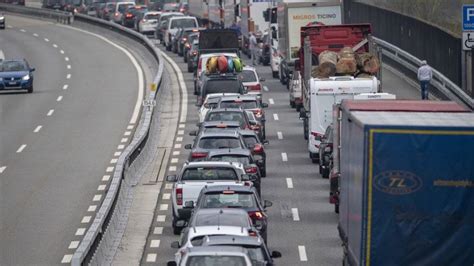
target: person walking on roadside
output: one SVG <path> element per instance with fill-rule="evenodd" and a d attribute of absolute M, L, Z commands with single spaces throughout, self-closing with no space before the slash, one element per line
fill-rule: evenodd
<path fill-rule="evenodd" d="M 418 79 L 420 83 L 421 91 L 421 99 L 424 100 L 428 100 L 428 94 L 429 96 L 428 87 L 429 85 L 433 75 L 431 67 L 427 65 L 427 61 L 423 60 L 421 64 L 421 66 L 418 70 Z"/>
<path fill-rule="evenodd" d="M 258 44 L 255 36 L 254 32 L 251 32 L 250 34 L 249 43 L 249 47 L 251 55 L 252 63 L 252 65 L 256 66 Z"/>

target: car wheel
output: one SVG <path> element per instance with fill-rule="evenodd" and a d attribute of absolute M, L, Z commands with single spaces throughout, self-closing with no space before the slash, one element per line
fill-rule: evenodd
<path fill-rule="evenodd" d="M 320 163 L 319 165 L 319 172 L 322 176 L 323 173 L 323 169 L 324 170 L 321 165 Z"/>
<path fill-rule="evenodd" d="M 279 73 L 278 77 L 279 76 L 280 83 L 283 84 L 284 84 L 283 79 L 283 74 L 281 73 L 283 73 L 281 68 L 280 66 L 278 71 Z"/>
<path fill-rule="evenodd" d="M 33 86 L 31 86 L 31 87 L 27 89 L 28 94 L 29 93 L 32 93 L 33 91 Z"/>
<path fill-rule="evenodd" d="M 173 217 L 172 225 L 173 229 L 173 234 L 175 235 L 179 235 L 181 233 L 182 229 L 181 227 L 177 227 L 176 224 L 177 221 L 175 217 Z"/>
<path fill-rule="evenodd" d="M 165 43 L 166 49 L 167 51 L 171 51 L 171 46 L 170 45 L 166 45 Z"/>
<path fill-rule="evenodd" d="M 190 74 L 191 73 L 193 72 L 193 68 L 192 65 L 188 64 L 187 70 Z"/>
<path fill-rule="evenodd" d="M 188 60 L 187 59 L 187 53 L 184 53 L 183 55 L 183 59 L 186 64 Z"/>
<path fill-rule="evenodd" d="M 338 214 L 339 214 L 339 204 L 334 204 L 334 212 Z"/>
<path fill-rule="evenodd" d="M 272 71 L 272 77 L 275 78 L 279 78 L 279 76 L 278 71 Z"/>
<path fill-rule="evenodd" d="M 325 170 L 324 168 L 322 172 L 322 176 L 324 179 L 328 179 L 329 178 L 330 170 L 328 166 Z"/>
<path fill-rule="evenodd" d="M 264 177 L 266 177 L 266 167 L 264 167 L 261 172 L 261 176 Z"/>
<path fill-rule="evenodd" d="M 313 158 L 311 159 L 313 164 L 317 164 L 319 161 L 319 159 L 317 158 Z"/>
<path fill-rule="evenodd" d="M 304 127 L 303 125 L 304 133 L 304 139 L 307 140 L 308 140 L 309 135 L 308 132 L 308 123 L 307 119 L 304 119 L 303 121 Z"/>
<path fill-rule="evenodd" d="M 295 102 L 290 100 L 290 106 L 291 108 L 295 108 L 296 107 Z"/>
<path fill-rule="evenodd" d="M 296 107 L 296 111 L 299 112 L 300 112 L 301 108 L 301 105 L 297 105 Z"/>

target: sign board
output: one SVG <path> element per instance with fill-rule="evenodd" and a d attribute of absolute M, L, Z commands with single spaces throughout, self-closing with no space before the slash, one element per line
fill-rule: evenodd
<path fill-rule="evenodd" d="M 462 45 L 463 43 L 463 50 L 467 51 L 471 51 L 474 47 L 474 31 L 470 32 L 469 31 L 465 31 L 464 33 L 463 31 Z"/>
<path fill-rule="evenodd" d="M 462 17 L 463 19 L 463 31 L 474 31 L 474 5 L 463 5 L 462 11 L 463 13 Z"/>

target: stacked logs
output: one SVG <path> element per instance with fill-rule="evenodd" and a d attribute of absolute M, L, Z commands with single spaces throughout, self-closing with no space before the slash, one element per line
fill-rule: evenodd
<path fill-rule="evenodd" d="M 356 53 L 349 47 L 345 47 L 339 51 L 339 53 L 331 51 L 324 51 L 320 53 L 318 57 L 319 61 L 319 65 L 312 68 L 312 77 L 317 78 L 327 78 L 333 76 L 342 76 L 346 75 L 357 76 L 371 76 L 376 74 L 380 68 L 380 63 L 377 57 L 370 53 Z"/>

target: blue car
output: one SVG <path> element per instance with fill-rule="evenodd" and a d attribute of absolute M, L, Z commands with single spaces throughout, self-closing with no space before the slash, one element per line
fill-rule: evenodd
<path fill-rule="evenodd" d="M 29 94 L 33 92 L 33 73 L 35 69 L 30 67 L 26 60 L 5 60 L 0 62 L 0 90 L 27 90 Z"/>

